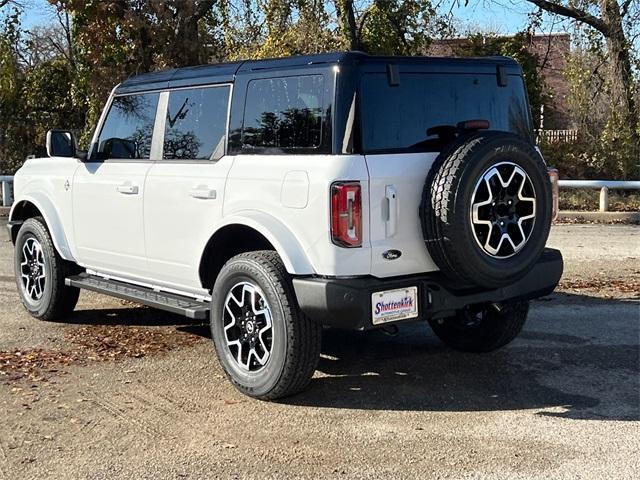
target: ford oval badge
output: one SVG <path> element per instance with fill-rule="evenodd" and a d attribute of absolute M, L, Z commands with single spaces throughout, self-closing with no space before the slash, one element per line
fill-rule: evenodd
<path fill-rule="evenodd" d="M 382 253 L 383 258 L 387 260 L 394 260 L 399 258 L 402 254 L 402 252 L 398 250 L 392 249 L 393 250 L 388 250 Z"/>

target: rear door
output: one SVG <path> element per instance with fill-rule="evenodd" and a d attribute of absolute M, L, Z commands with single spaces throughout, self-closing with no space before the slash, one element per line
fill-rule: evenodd
<path fill-rule="evenodd" d="M 382 277 L 432 271 L 437 269 L 425 247 L 419 215 L 419 209 L 427 174 L 443 146 L 438 138 L 425 134 L 428 128 L 443 125 L 455 125 L 459 122 L 474 119 L 490 120 L 491 128 L 526 135 L 530 133 L 530 117 L 522 80 L 519 75 L 511 75 L 507 85 L 498 85 L 495 65 L 483 65 L 481 69 L 448 73 L 421 71 L 420 65 L 406 65 L 400 71 L 397 81 L 390 82 L 387 71 L 363 73 L 360 85 L 362 97 L 362 141 L 370 177 L 370 233 L 372 252 L 371 275 Z M 400 256 L 387 254 L 391 249 L 401 252 Z"/>
<path fill-rule="evenodd" d="M 163 133 L 161 160 L 155 163 L 147 175 L 144 210 L 144 227 L 146 239 L 146 249 L 150 276 L 157 283 L 182 289 L 197 289 L 201 287 L 198 274 L 199 261 L 212 227 L 221 219 L 226 179 L 234 158 L 226 155 L 226 140 L 231 84 L 179 89 L 162 92 L 160 102 L 161 120 L 157 129 Z"/>

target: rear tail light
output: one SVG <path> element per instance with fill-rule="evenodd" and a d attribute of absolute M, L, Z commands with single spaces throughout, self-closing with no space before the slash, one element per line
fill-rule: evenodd
<path fill-rule="evenodd" d="M 559 175 L 558 170 L 552 168 L 547 170 L 548 172 L 552 188 L 552 221 L 555 221 L 557 219 L 559 206 L 559 183 L 558 185 Z"/>
<path fill-rule="evenodd" d="M 331 189 L 331 229 L 332 241 L 337 245 L 344 247 L 358 247 L 362 245 L 362 210 L 361 187 L 359 182 L 340 182 L 332 184 Z"/>

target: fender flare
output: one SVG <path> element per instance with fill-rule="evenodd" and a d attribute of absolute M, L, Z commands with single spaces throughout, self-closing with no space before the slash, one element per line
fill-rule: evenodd
<path fill-rule="evenodd" d="M 10 222 L 15 221 L 16 209 L 25 202 L 33 204 L 40 212 L 44 219 L 52 238 L 53 243 L 60 256 L 65 260 L 72 261 L 76 261 L 70 249 L 68 241 L 63 229 L 58 211 L 51 200 L 45 195 L 39 192 L 33 192 L 28 195 L 25 195 L 15 201 L 10 211 L 9 218 Z"/>
<path fill-rule="evenodd" d="M 212 238 L 218 231 L 227 226 L 232 225 L 243 225 L 251 228 L 255 230 L 265 237 L 273 246 L 281 258 L 288 273 L 300 275 L 307 275 L 314 274 L 316 270 L 313 267 L 300 243 L 293 233 L 279 220 L 267 213 L 255 210 L 243 210 L 224 217 L 214 228 L 210 233 L 208 239 Z"/>

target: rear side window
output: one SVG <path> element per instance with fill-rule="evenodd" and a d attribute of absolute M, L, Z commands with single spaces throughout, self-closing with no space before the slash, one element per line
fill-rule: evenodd
<path fill-rule="evenodd" d="M 150 159 L 150 154 L 152 137 L 155 118 L 159 95 L 158 93 L 150 93 L 146 94 L 138 94 L 115 97 L 99 136 L 94 159 L 102 160 L 110 158 L 119 159 Z"/>
<path fill-rule="evenodd" d="M 163 158 L 182 160 L 190 159 L 201 160 L 215 160 L 221 158 L 224 154 L 224 150 L 230 88 L 228 85 L 212 87 L 177 90 L 170 93 L 166 118 L 163 151 Z"/>
<path fill-rule="evenodd" d="M 433 127 L 447 125 L 455 126 L 459 122 L 475 119 L 489 120 L 491 129 L 516 133 L 524 138 L 531 139 L 532 126 L 523 80 L 518 76 L 509 76 L 507 86 L 503 87 L 497 86 L 496 75 L 466 74 L 401 73 L 399 86 L 390 86 L 386 74 L 365 74 L 361 83 L 363 142 L 365 152 L 438 151 L 443 147 L 436 139 L 428 140 L 426 130 Z"/>
<path fill-rule="evenodd" d="M 315 149 L 321 146 L 325 113 L 323 97 L 324 88 L 322 75 L 300 76 L 251 80 L 248 84 L 244 114 L 244 123 L 241 136 L 242 148 L 244 152 L 259 151 L 273 152 L 300 149 Z"/>

